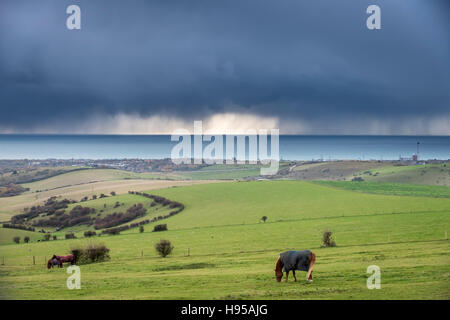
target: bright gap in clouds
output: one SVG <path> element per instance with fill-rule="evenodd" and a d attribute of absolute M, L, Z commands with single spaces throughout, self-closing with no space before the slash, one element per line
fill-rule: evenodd
<path fill-rule="evenodd" d="M 335 119 L 325 118 L 306 120 L 301 118 L 283 119 L 273 116 L 264 116 L 252 114 L 228 113 L 218 113 L 204 118 L 200 117 L 189 120 L 176 117 L 157 115 L 147 117 L 136 114 L 129 114 L 122 113 L 113 115 L 96 115 L 82 121 L 71 122 L 66 120 L 61 127 L 61 122 L 34 127 L 30 127 L 26 130 L 19 128 L 0 127 L 0 133 L 59 134 L 106 134 L 141 135 L 150 134 L 169 135 L 178 129 L 184 129 L 193 133 L 194 120 L 202 121 L 203 134 L 246 134 L 250 130 L 261 130 L 280 129 L 280 134 L 319 135 L 450 135 L 450 115 L 443 115 L 439 117 L 406 117 L 401 119 L 354 117 L 344 120 L 336 121 Z"/>

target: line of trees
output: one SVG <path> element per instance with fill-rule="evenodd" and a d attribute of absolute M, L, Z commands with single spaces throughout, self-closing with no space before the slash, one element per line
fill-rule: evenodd
<path fill-rule="evenodd" d="M 30 208 L 25 208 L 23 214 L 14 215 L 11 219 L 11 224 L 22 224 L 26 221 L 28 221 L 34 218 L 39 216 L 40 214 L 44 213 L 48 216 L 54 215 L 56 213 L 60 214 L 65 213 L 63 209 L 67 208 L 69 204 L 76 203 L 74 200 L 64 199 L 59 202 L 55 196 L 50 198 L 42 205 L 34 206 Z"/>
<path fill-rule="evenodd" d="M 143 207 L 142 203 L 140 203 L 136 205 L 136 204 L 129 208 L 127 210 L 125 213 L 120 212 L 118 213 L 109 214 L 103 218 L 96 218 L 94 228 L 98 230 L 99 229 L 109 228 L 131 221 L 135 219 L 143 216 L 147 213 L 147 209 Z"/>
<path fill-rule="evenodd" d="M 77 205 L 67 214 L 58 214 L 53 216 L 48 219 L 41 219 L 33 223 L 34 226 L 43 227 L 56 227 L 58 231 L 64 228 L 71 227 L 77 225 L 83 224 L 92 226 L 94 219 L 89 215 L 96 212 L 95 208 L 84 207 Z"/>
<path fill-rule="evenodd" d="M 35 231 L 35 228 L 31 227 L 27 227 L 27 226 L 20 224 L 14 224 L 4 223 L 3 226 L 3 228 L 17 229 L 29 231 Z"/>

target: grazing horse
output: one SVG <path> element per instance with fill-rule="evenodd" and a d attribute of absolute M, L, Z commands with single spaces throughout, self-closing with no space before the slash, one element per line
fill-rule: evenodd
<path fill-rule="evenodd" d="M 62 262 L 55 258 L 51 258 L 53 259 L 48 260 L 47 267 L 49 269 L 54 268 L 52 267 L 56 265 L 61 268 L 64 266 L 62 266 Z"/>
<path fill-rule="evenodd" d="M 316 255 L 309 250 L 304 250 L 302 251 L 288 251 L 281 253 L 276 263 L 275 270 L 275 276 L 277 281 L 281 282 L 283 276 L 283 272 L 286 272 L 286 283 L 288 280 L 289 273 L 292 269 L 295 281 L 297 281 L 295 270 L 307 271 L 307 275 L 306 278 L 307 282 L 312 282 L 312 273 L 316 259 Z"/>
<path fill-rule="evenodd" d="M 72 264 L 73 266 L 74 262 L 74 256 L 71 254 L 64 256 L 59 256 L 53 255 L 53 256 L 49 261 L 48 259 L 47 268 L 49 269 L 56 265 L 57 265 L 61 268 L 63 267 L 63 263 L 66 262 L 68 262 Z"/>

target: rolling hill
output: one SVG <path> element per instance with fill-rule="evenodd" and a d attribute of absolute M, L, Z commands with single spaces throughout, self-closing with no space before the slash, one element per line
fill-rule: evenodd
<path fill-rule="evenodd" d="M 449 222 L 450 199 L 418 196 L 401 196 L 363 193 L 303 181 L 254 181 L 197 185 L 148 191 L 185 204 L 185 210 L 176 216 L 166 219 L 169 231 L 151 233 L 152 225 L 146 226 L 144 234 L 133 228 L 115 236 L 105 236 L 87 239 L 62 240 L 25 244 L 5 244 L 0 246 L 0 256 L 6 257 L 6 265 L 0 267 L 1 298 L 49 299 L 53 298 L 72 299 L 134 298 L 139 299 L 302 299 L 306 298 L 325 299 L 409 299 L 413 298 L 436 299 L 449 299 L 450 259 L 449 240 L 445 237 Z M 66 254 L 74 245 L 83 245 L 90 242 L 104 242 L 111 251 L 111 261 L 82 266 L 82 290 L 71 291 L 65 288 L 66 275 L 64 270 L 44 270 L 44 260 L 53 253 Z M 313 284 L 309 285 L 302 280 L 303 274 L 299 275 L 299 283 L 275 283 L 273 268 L 278 254 L 286 249 L 312 249 L 318 257 Z M 368 290 L 365 285 L 367 276 L 366 267 L 374 264 L 380 266 L 382 274 L 382 290 Z M 169 239 L 175 247 L 173 255 L 166 258 L 158 258 L 152 246 L 161 239 Z M 332 230 L 338 247 L 321 248 L 321 238 L 323 230 Z M 259 221 L 262 215 L 269 216 L 266 223 Z M 41 263 L 32 266 L 32 255 Z"/>

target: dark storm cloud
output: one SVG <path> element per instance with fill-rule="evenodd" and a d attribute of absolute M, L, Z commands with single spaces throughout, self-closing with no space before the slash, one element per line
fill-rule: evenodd
<path fill-rule="evenodd" d="M 138 113 L 145 116 L 164 115 L 193 119 L 224 112 L 243 112 L 292 120 L 314 121 L 320 125 L 320 119 L 338 121 L 351 118 L 366 119 L 373 117 L 390 119 L 438 117 L 449 113 L 449 58 L 449 5 L 447 1 L 392 0 L 386 1 L 241 0 L 79 1 L 28 1 L 2 0 L 0 7 L 0 127 L 22 131 L 60 121 L 81 121 L 94 114 Z M 72 31 L 65 29 L 66 6 L 77 3 L 82 9 L 82 30 Z M 369 4 L 379 4 L 382 11 L 382 30 L 371 31 L 365 27 L 366 9 Z"/>

